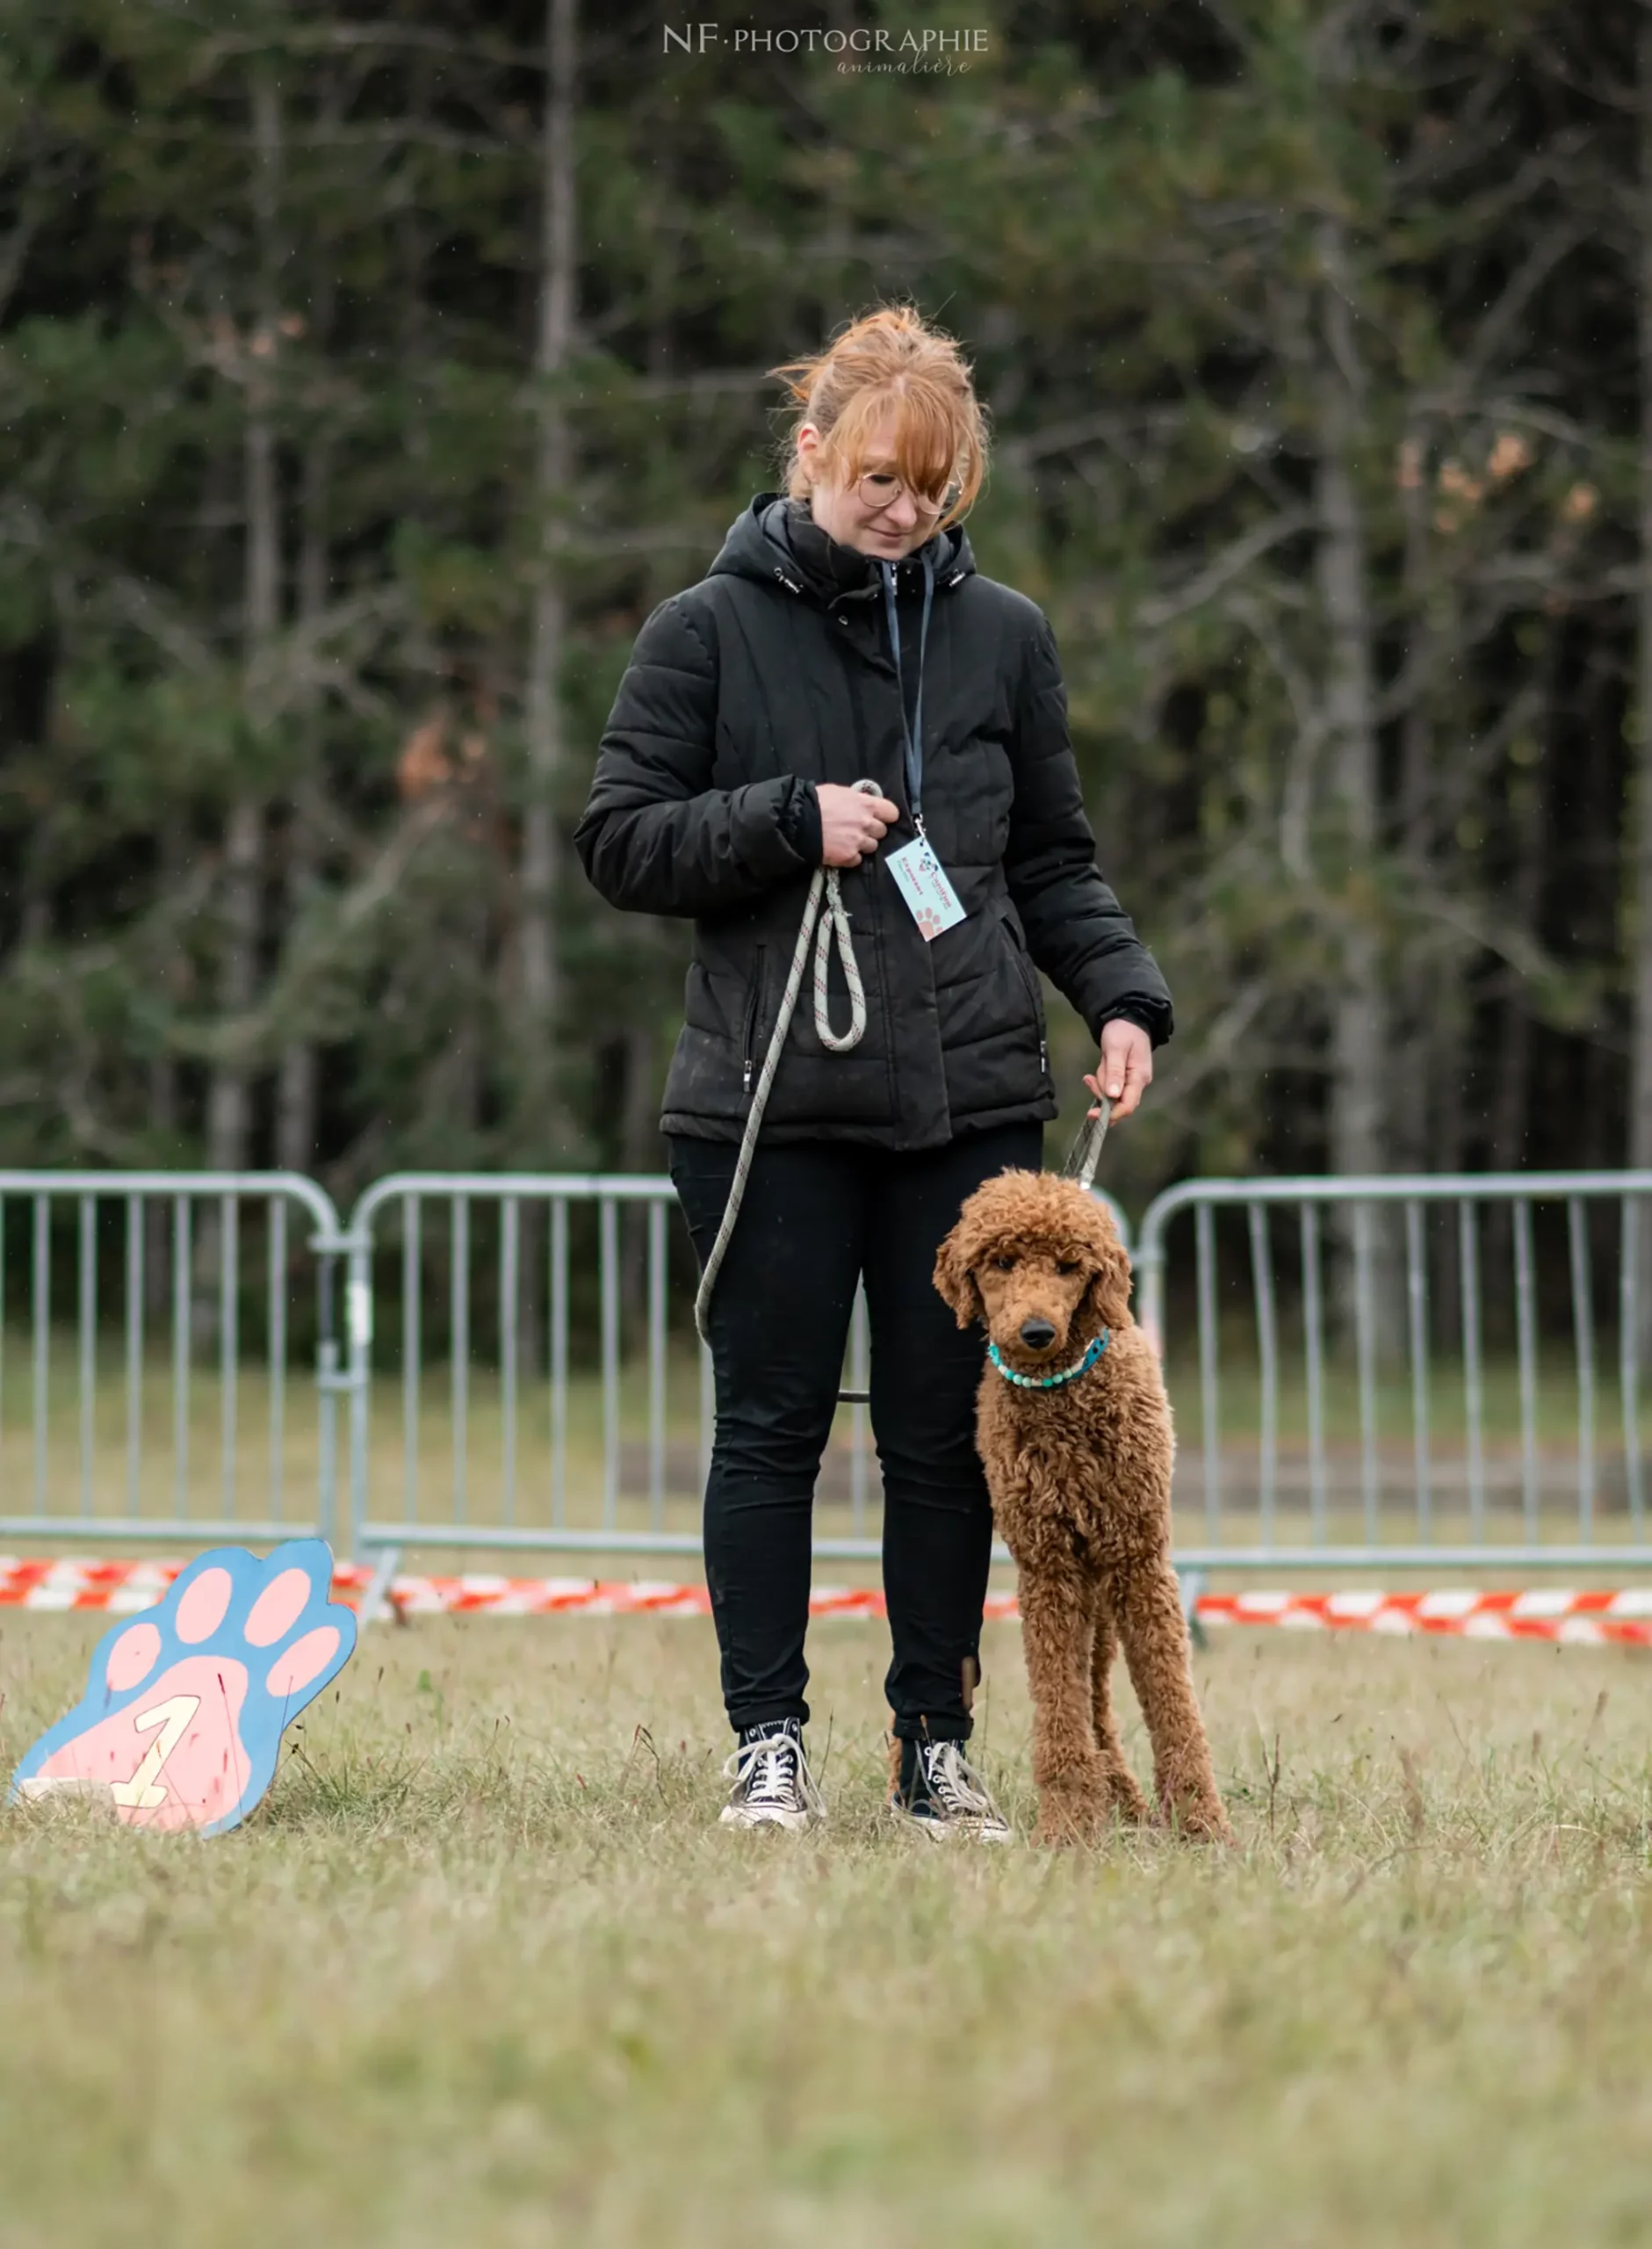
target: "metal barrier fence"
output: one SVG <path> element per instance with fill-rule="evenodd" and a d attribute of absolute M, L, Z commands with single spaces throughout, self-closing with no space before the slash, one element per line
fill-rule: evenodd
<path fill-rule="evenodd" d="M 0 1536 L 163 1541 L 230 1537 L 270 1541 L 307 1531 L 335 1534 L 335 1403 L 341 1379 L 332 1318 L 332 1269 L 340 1242 L 335 1209 L 321 1189 L 299 1175 L 140 1172 L 85 1174 L 0 1170 Z M 16 1389 L 10 1344 L 14 1299 L 26 1330 L 27 1445 L 20 1444 L 8 1409 Z M 289 1378 L 312 1375 L 317 1385 L 313 1443 L 289 1415 Z M 309 1324 L 293 1294 L 311 1266 L 314 1295 L 313 1362 L 301 1370 L 293 1363 L 295 1339 L 310 1345 Z M 73 1318 L 54 1328 L 54 1310 L 68 1303 Z M 256 1422 L 242 1409 L 252 1394 Z M 247 1342 L 263 1345 L 249 1363 Z M 243 1513 L 243 1493 L 260 1497 Z"/>
<path fill-rule="evenodd" d="M 692 1555 L 713 1424 L 710 1363 L 684 1314 L 695 1264 L 669 1181 L 655 1176 L 403 1175 L 377 1182 L 343 1226 L 325 1191 L 296 1174 L 0 1172 L 0 1536 L 156 1541 L 337 1534 L 335 1412 L 349 1399 L 349 1545 L 388 1558 L 400 1547 Z M 1651 1561 L 1641 1421 L 1641 1338 L 1652 1333 L 1652 1172 L 1187 1182 L 1154 1200 L 1134 1247 L 1139 1314 L 1163 1348 L 1178 1421 L 1177 1551 L 1183 1568 L 1640 1567 Z M 875 1559 L 877 1492 L 864 1406 L 844 1406 L 822 1469 L 819 1555 Z M 850 1327 L 848 1384 L 866 1388 L 868 1338 L 863 1299 Z M 335 1329 L 335 1284 L 346 1270 L 346 1365 Z M 314 1373 L 314 1407 L 292 1395 Z"/>
<path fill-rule="evenodd" d="M 1184 1569 L 1337 1567 L 1634 1566 L 1648 1563 L 1638 1389 L 1651 1224 L 1641 1217 L 1652 1172 L 1189 1182 L 1161 1193 L 1143 1217 L 1135 1258 L 1140 1314 L 1164 1353 L 1178 1414 L 1178 1562 Z M 1192 1322 L 1172 1319 L 1169 1236 L 1185 1213 L 1193 1220 Z M 1224 1408 L 1254 1425 L 1254 1470 L 1224 1438 Z M 1283 1211 L 1296 1226 L 1295 1260 L 1275 1264 L 1273 1217 Z M 1249 1305 L 1224 1308 L 1219 1240 L 1226 1220 L 1229 1266 Z M 1616 1298 L 1616 1400 L 1611 1400 L 1602 1311 Z M 1603 1253 L 1617 1265 L 1615 1290 L 1597 1285 Z M 1555 1329 L 1566 1336 L 1562 1382 L 1552 1376 Z M 1238 1360 L 1237 1413 L 1223 1368 Z M 1280 1537 L 1287 1513 L 1300 1520 L 1306 1536 Z M 1189 1323 L 1195 1349 L 1190 1364 L 1178 1348 Z M 1195 1391 L 1198 1450 L 1187 1438 Z M 1627 1535 L 1602 1537 L 1604 1517 Z"/>
<path fill-rule="evenodd" d="M 368 1189 L 348 1226 L 351 1521 L 354 1551 L 391 1553 L 405 1546 L 672 1555 L 700 1552 L 699 1512 L 712 1441 L 713 1402 L 710 1356 L 679 1320 L 675 1342 L 667 1313 L 671 1270 L 697 1270 L 669 1179 L 640 1175 L 396 1175 Z M 816 1536 L 815 1552 L 824 1558 L 875 1560 L 882 1549 L 869 1529 L 873 1476 L 865 1407 L 846 1405 L 847 1436 L 829 1448 L 818 1500 L 826 1513 L 842 1508 L 844 1528 Z M 863 1294 L 852 1315 L 847 1373 L 851 1389 L 866 1389 L 869 1334 Z M 393 1341 L 397 1386 L 393 1401 L 375 1371 L 374 1344 Z M 426 1376 L 432 1332 L 447 1371 L 435 1395 Z M 400 1442 L 381 1447 L 372 1432 L 393 1413 Z M 1124 1213 L 1105 1198 L 1128 1242 Z"/>

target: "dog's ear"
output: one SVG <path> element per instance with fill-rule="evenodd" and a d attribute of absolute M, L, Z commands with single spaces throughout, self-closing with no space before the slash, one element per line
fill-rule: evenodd
<path fill-rule="evenodd" d="M 1130 1324 L 1131 1265 L 1109 1219 L 1099 1232 L 1093 1252 L 1096 1266 L 1086 1290 L 1086 1298 L 1100 1324 L 1109 1329 L 1121 1328 Z"/>
<path fill-rule="evenodd" d="M 961 1219 L 939 1247 L 932 1278 L 936 1290 L 955 1314 L 959 1328 L 968 1328 L 977 1318 L 985 1316 L 985 1307 L 974 1278 L 970 1255 L 974 1229 Z"/>

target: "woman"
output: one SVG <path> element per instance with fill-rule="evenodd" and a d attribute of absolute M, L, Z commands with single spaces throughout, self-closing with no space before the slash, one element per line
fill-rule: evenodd
<path fill-rule="evenodd" d="M 706 580 L 656 607 L 640 633 L 610 715 L 576 847 L 597 891 L 620 908 L 695 917 L 685 1013 L 664 1096 L 670 1170 L 703 1267 L 722 1220 L 755 1079 L 761 1074 L 814 869 L 837 869 L 866 1005 L 862 1035 L 849 1047 L 850 991 L 833 953 L 825 1042 L 807 990 L 791 1021 L 709 1319 L 718 1414 L 704 1519 L 705 1558 L 728 1715 L 738 1737 L 725 1823 L 799 1829 L 824 1813 L 803 1748 L 813 1486 L 833 1414 L 856 1282 L 864 1275 L 870 1328 L 870 1412 L 884 1491 L 884 1573 L 894 1652 L 885 1684 L 900 1751 L 890 1806 L 931 1833 L 1003 1840 L 1009 1832 L 966 1759 L 992 1524 L 972 1428 L 984 1340 L 959 1331 L 930 1282 L 935 1253 L 965 1197 L 990 1175 L 1041 1164 L 1042 1124 L 1057 1114 L 1036 969 L 1047 973 L 1100 1041 L 1100 1064 L 1085 1082 L 1122 1118 L 1136 1108 L 1172 1017 L 1165 982 L 1097 868 L 1066 726 L 1064 694 L 1050 626 L 1033 601 L 977 574 L 961 519 L 981 487 L 985 420 L 956 344 L 904 307 L 883 307 L 854 323 L 820 355 L 781 367 L 797 408 L 783 494 L 760 494 L 732 527 Z M 923 836 L 945 879 L 920 901 L 895 855 Z"/>

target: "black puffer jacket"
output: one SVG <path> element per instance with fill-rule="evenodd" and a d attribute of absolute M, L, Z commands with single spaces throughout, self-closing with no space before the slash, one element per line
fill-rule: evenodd
<path fill-rule="evenodd" d="M 922 810 L 928 835 L 968 917 L 926 944 L 883 859 L 913 836 L 899 705 L 878 562 L 826 537 L 802 504 L 765 493 L 736 521 L 706 580 L 660 604 L 644 625 L 615 700 L 575 846 L 596 890 L 620 908 L 696 918 L 685 1017 L 665 1088 L 664 1132 L 738 1139 L 776 1015 L 821 840 L 813 784 L 871 778 L 904 812 L 876 857 L 840 876 L 869 1007 L 864 1038 L 846 1054 L 826 1050 L 816 1034 L 806 976 L 765 1117 L 765 1139 L 836 1139 L 908 1150 L 934 1146 L 970 1130 L 1057 1114 L 1035 965 L 1045 972 L 1098 1037 L 1106 1020 L 1128 1016 L 1161 1043 L 1172 1028 L 1169 994 L 1157 965 L 1098 870 L 1066 726 L 1065 697 L 1050 626 L 1033 600 L 977 574 L 966 534 L 956 525 L 928 543 L 937 570 L 923 682 Z M 898 615 L 910 713 L 924 578 L 920 555 L 898 566 Z M 847 1028 L 850 1005 L 833 953 L 831 1023 Z"/>

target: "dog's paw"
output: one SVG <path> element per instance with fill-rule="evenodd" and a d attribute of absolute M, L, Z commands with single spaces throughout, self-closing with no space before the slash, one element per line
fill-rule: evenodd
<path fill-rule="evenodd" d="M 1151 1818 L 1151 1807 L 1136 1777 L 1128 1768 L 1121 1767 L 1107 1773 L 1106 1782 L 1108 1806 L 1113 1815 L 1126 1824 L 1139 1826 L 1149 1824 Z"/>
<path fill-rule="evenodd" d="M 1161 1808 L 1162 1822 L 1181 1839 L 1190 1841 L 1232 1846 L 1237 1840 L 1220 1800 L 1213 1797 L 1198 1797 L 1166 1802 Z"/>
<path fill-rule="evenodd" d="M 1053 1847 L 1097 1843 L 1108 1833 L 1113 1820 L 1107 1792 L 1099 1787 L 1044 1789 L 1040 1791 L 1035 1839 L 1040 1844 Z"/>

